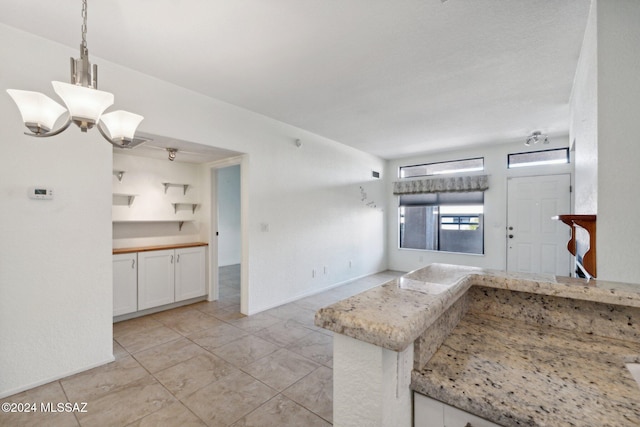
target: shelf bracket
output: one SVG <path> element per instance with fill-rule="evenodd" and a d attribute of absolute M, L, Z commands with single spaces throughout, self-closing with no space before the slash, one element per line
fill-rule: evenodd
<path fill-rule="evenodd" d="M 119 182 L 122 182 L 125 171 L 114 170 L 113 172 L 114 174 L 117 178 Z"/>
<path fill-rule="evenodd" d="M 167 182 L 163 182 L 162 184 L 164 185 L 164 193 L 167 194 L 168 188 L 172 186 L 182 187 L 183 189 L 183 195 L 186 195 L 186 193 L 190 185 L 191 184 L 179 184 Z"/>
<path fill-rule="evenodd" d="M 179 231 L 181 231 L 183 227 L 184 223 L 184 221 L 179 221 L 178 225 Z"/>
<path fill-rule="evenodd" d="M 132 204 L 134 199 L 135 199 L 135 195 L 131 195 L 127 196 L 128 198 L 128 207 L 131 207 Z"/>
<path fill-rule="evenodd" d="M 190 185 L 186 184 L 184 186 L 183 184 L 184 192 L 183 190 L 183 195 L 186 195 L 187 190 L 189 186 Z"/>

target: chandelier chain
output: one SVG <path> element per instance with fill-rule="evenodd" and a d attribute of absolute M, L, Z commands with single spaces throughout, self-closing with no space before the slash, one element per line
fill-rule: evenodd
<path fill-rule="evenodd" d="M 87 32 L 87 0 L 83 0 L 82 5 L 82 13 L 83 23 L 81 28 L 82 34 L 82 48 L 86 50 L 87 48 L 86 34 Z"/>

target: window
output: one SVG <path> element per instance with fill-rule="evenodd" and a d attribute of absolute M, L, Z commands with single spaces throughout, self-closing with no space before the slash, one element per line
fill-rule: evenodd
<path fill-rule="evenodd" d="M 569 148 L 562 148 L 560 149 L 555 149 L 540 151 L 529 152 L 510 154 L 508 156 L 508 168 L 533 166 L 557 164 L 565 164 L 569 163 Z"/>
<path fill-rule="evenodd" d="M 471 192 L 406 194 L 400 196 L 399 216 L 400 248 L 479 254 L 484 254 L 483 231 L 484 192 L 480 191 Z"/>
<path fill-rule="evenodd" d="M 436 175 L 458 173 L 462 172 L 479 171 L 484 170 L 484 158 L 472 158 L 474 159 L 459 160 L 416 165 L 399 167 L 399 177 L 404 178 Z"/>

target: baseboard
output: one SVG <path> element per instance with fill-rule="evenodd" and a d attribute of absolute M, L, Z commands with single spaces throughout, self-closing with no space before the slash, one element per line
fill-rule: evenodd
<path fill-rule="evenodd" d="M 294 302 L 301 299 L 315 295 L 347 284 L 360 279 L 373 275 L 382 273 L 390 270 L 385 268 L 386 269 L 375 272 L 368 273 L 352 278 L 327 286 L 323 288 L 317 289 L 304 293 L 298 295 L 287 299 L 281 302 L 272 305 L 266 306 L 250 312 L 246 315 L 252 315 L 274 308 L 278 307 L 282 305 Z"/>

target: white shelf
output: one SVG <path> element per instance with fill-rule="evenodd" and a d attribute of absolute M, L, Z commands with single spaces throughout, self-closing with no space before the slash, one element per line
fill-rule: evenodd
<path fill-rule="evenodd" d="M 190 185 L 190 184 L 173 183 L 167 182 L 163 182 L 162 184 L 164 185 L 165 189 L 165 194 L 167 194 L 167 191 L 169 187 L 182 187 L 183 189 L 183 195 L 186 195 L 187 190 Z"/>
<path fill-rule="evenodd" d="M 135 194 L 114 193 L 113 194 L 113 204 L 115 205 L 119 205 L 119 203 L 116 203 L 116 199 L 119 198 L 126 198 L 127 200 L 127 206 L 130 207 L 137 196 L 136 194 Z"/>
<path fill-rule="evenodd" d="M 177 214 L 179 206 L 187 206 L 191 207 L 192 213 L 195 213 L 196 208 L 200 205 L 196 203 L 181 202 L 177 202 L 179 203 L 172 203 L 172 204 L 174 207 L 174 212 Z"/>

